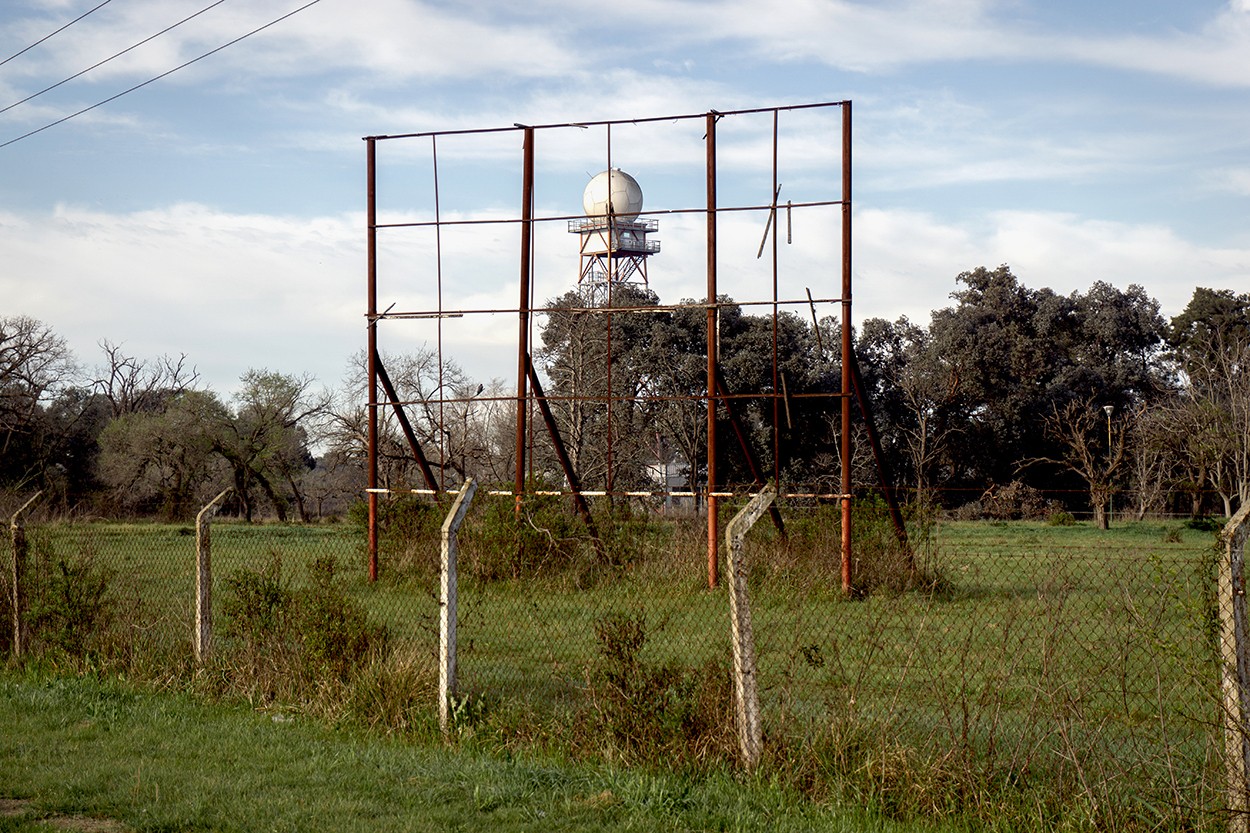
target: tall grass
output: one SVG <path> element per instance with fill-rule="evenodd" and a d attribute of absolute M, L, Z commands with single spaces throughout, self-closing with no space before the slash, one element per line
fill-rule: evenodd
<path fill-rule="evenodd" d="M 747 540 L 766 739 L 765 774 L 822 802 L 861 806 L 898 819 L 951 818 L 1009 829 L 1187 829 L 1213 826 L 1219 821 L 1214 650 L 1210 535 L 1175 524 L 1125 524 L 1104 532 L 1083 524 L 948 522 L 926 514 L 909 518 L 914 550 L 902 552 L 882 514 L 857 514 L 855 598 L 840 594 L 838 514 L 832 507 L 785 505 L 786 537 L 763 521 Z M 706 538 L 700 520 L 661 519 L 644 508 L 599 507 L 597 544 L 557 500 L 537 502 L 518 518 L 511 503 L 483 501 L 473 508 L 462 535 L 459 697 L 454 708 L 459 743 L 689 771 L 715 771 L 735 763 L 727 669 L 729 628 L 725 590 L 706 587 Z M 361 537 L 349 527 L 246 527 L 220 523 L 214 529 L 218 642 L 212 663 L 197 669 L 190 664 L 193 540 L 178 527 L 101 525 L 44 528 L 40 574 L 60 557 L 82 557 L 108 574 L 108 626 L 79 657 L 41 636 L 45 662 L 114 670 L 263 707 L 432 740 L 437 639 L 437 509 L 414 502 L 390 508 L 383 541 L 381 582 L 366 583 Z M 337 566 L 317 591 L 316 564 L 329 554 Z M 316 591 L 324 603 L 321 618 L 298 620 Z M 316 656 L 317 645 L 339 645 L 339 661 Z"/>

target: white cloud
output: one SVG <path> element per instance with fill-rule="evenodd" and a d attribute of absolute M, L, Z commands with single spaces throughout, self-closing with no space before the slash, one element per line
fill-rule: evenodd
<path fill-rule="evenodd" d="M 0 294 L 11 299 L 6 314 L 32 314 L 66 337 L 84 363 L 96 362 L 100 338 L 122 343 L 127 353 L 144 357 L 185 353 L 217 391 L 227 394 L 247 368 L 264 367 L 292 373 L 310 372 L 329 384 L 337 384 L 349 357 L 365 346 L 363 216 L 343 215 L 306 220 L 216 211 L 194 203 L 120 215 L 63 205 L 50 216 L 0 215 L 0 248 L 6 252 L 6 268 L 0 275 Z M 923 324 L 931 310 L 949 305 L 958 272 L 1007 262 L 1024 284 L 1070 294 L 1100 279 L 1122 288 L 1137 282 L 1162 303 L 1165 316 L 1179 314 L 1197 285 L 1238 289 L 1250 284 L 1250 248 L 1204 247 L 1183 239 L 1167 227 L 1118 223 L 1056 213 L 1000 212 L 957 224 L 924 212 L 863 210 L 854 222 L 855 318 L 907 316 Z M 516 307 L 515 236 L 503 231 L 481 246 L 467 239 L 446 241 L 445 309 Z M 701 231 L 698 217 L 666 218 L 660 236 L 669 244 L 652 264 L 652 285 L 666 302 L 703 294 Z M 455 320 L 445 323 L 448 352 L 478 378 L 508 377 L 516 314 L 487 317 L 486 331 Z M 398 311 L 433 306 L 428 241 L 398 237 L 385 242 L 381 306 L 396 302 Z M 722 229 L 722 287 L 742 301 L 767 271 L 769 259 L 754 259 L 762 230 L 757 217 L 727 217 Z M 544 229 L 537 247 L 538 302 L 575 284 L 576 247 L 562 228 Z M 813 286 L 812 264 L 829 264 L 835 243 L 796 224 L 794 245 L 780 245 L 783 267 L 801 283 L 781 291 L 802 297 L 802 286 Z M 433 324 L 387 324 L 394 349 L 412 349 L 434 338 Z M 495 275 L 481 285 L 466 275 Z"/>
<path fill-rule="evenodd" d="M 988 0 L 899 0 L 877 3 L 831 0 L 724 0 L 712 4 L 701 0 L 646 0 L 634 6 L 649 19 L 657 20 L 660 41 L 745 44 L 754 60 L 814 62 L 853 72 L 871 74 L 892 73 L 909 66 L 975 61 L 1032 62 L 1074 61 L 1089 66 L 1112 67 L 1187 79 L 1198 83 L 1239 87 L 1250 85 L 1250 20 L 1245 13 L 1250 0 L 1235 0 L 1196 31 L 1175 31 L 1160 35 L 1081 35 L 1072 31 L 1049 30 L 1006 18 L 1017 6 Z"/>
<path fill-rule="evenodd" d="M 925 212 L 867 211 L 857 214 L 855 227 L 856 317 L 881 317 L 892 319 L 904 314 L 918 322 L 927 322 L 930 310 L 950 305 L 949 293 L 956 289 L 955 275 L 982 266 L 992 268 L 1006 262 L 1023 284 L 1034 288 L 1049 287 L 1062 294 L 1087 290 L 1097 279 L 1121 288 L 1137 283 L 1161 303 L 1165 316 L 1180 314 L 1196 286 L 1236 288 L 1250 286 L 1250 248 L 1205 247 L 1183 239 L 1166 226 L 1119 223 L 1050 212 L 997 212 L 968 223 L 950 223 Z"/>
<path fill-rule="evenodd" d="M 0 246 L 6 253 L 6 268 L 0 276 L 0 293 L 11 300 L 8 309 L 37 317 L 67 338 L 81 359 L 89 364 L 97 359 L 100 338 L 126 344 L 126 352 L 141 356 L 185 353 L 217 390 L 226 390 L 250 367 L 269 367 L 289 372 L 307 369 L 334 382 L 346 357 L 359 348 L 356 334 L 363 331 L 363 266 L 359 248 L 363 218 L 325 218 L 308 221 L 253 215 L 230 215 L 190 203 L 157 210 L 117 215 L 64 205 L 51 216 L 0 216 Z"/>
<path fill-rule="evenodd" d="M 1240 168 L 1233 168 L 1211 172 L 1208 183 L 1212 189 L 1229 192 L 1242 196 L 1250 196 L 1250 166 Z M 1250 4 L 1250 0 L 1245 1 Z"/>
<path fill-rule="evenodd" d="M 487 15 L 471 16 L 467 6 L 446 7 L 440 4 L 407 0 L 372 0 L 363 4 L 342 4 L 329 0 L 300 12 L 224 50 L 186 73 L 189 78 L 244 73 L 247 77 L 318 76 L 334 70 L 368 73 L 372 84 L 383 87 L 414 78 L 460 77 L 507 73 L 511 75 L 548 74 L 574 70 L 581 61 L 559 41 L 559 27 L 520 23 L 499 26 Z M 65 77 L 105 59 L 194 14 L 206 5 L 202 0 L 135 0 L 105 9 L 62 33 L 15 67 L 17 71 Z M 302 3 L 279 0 L 261 0 L 240 5 L 226 2 L 92 71 L 84 80 L 90 83 L 152 77 L 258 29 L 297 9 Z M 19 19 L 12 24 L 26 39 L 49 26 L 43 17 Z"/>

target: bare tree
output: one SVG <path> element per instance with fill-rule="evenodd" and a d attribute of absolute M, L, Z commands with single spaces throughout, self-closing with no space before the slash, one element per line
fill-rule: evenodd
<path fill-rule="evenodd" d="M 181 354 L 176 358 L 166 355 L 150 361 L 123 354 L 121 346 L 104 339 L 99 344 L 106 362 L 98 369 L 92 384 L 97 393 L 105 397 L 111 405 L 114 418 L 130 413 L 155 411 L 160 409 L 165 401 L 195 387 L 199 377 L 198 372 L 194 367 L 188 367 L 186 354 Z"/>
<path fill-rule="evenodd" d="M 445 358 L 440 365 L 437 352 L 424 347 L 413 354 L 383 355 L 383 362 L 414 437 L 441 484 L 449 478 L 455 483 L 467 476 L 502 481 L 507 479 L 511 470 L 515 394 L 508 391 L 501 380 L 493 380 L 489 387 L 470 378 L 454 361 Z M 325 412 L 320 439 L 325 449 L 357 461 L 363 470 L 368 452 L 367 359 L 362 351 L 351 360 L 347 377 Z M 379 484 L 384 488 L 406 488 L 425 483 L 393 406 L 382 397 L 378 415 L 378 444 Z"/>
<path fill-rule="evenodd" d="M 59 395 L 72 387 L 79 371 L 71 351 L 63 338 L 55 334 L 50 327 L 30 316 L 0 317 L 0 462 L 0 479 L 11 485 L 22 485 L 41 477 L 50 462 L 54 428 L 46 417 L 45 408 Z"/>
<path fill-rule="evenodd" d="M 1088 486 L 1096 526 L 1100 529 L 1108 529 L 1108 508 L 1117 476 L 1128 464 L 1126 420 L 1110 421 L 1102 406 L 1093 399 L 1072 400 L 1064 407 L 1055 407 L 1044 422 L 1044 433 L 1061 447 L 1060 456 L 1031 458 L 1021 461 L 1020 468 L 1045 463 L 1056 465 L 1080 477 Z"/>
<path fill-rule="evenodd" d="M 1166 408 L 1141 406 L 1127 415 L 1130 427 L 1130 476 L 1136 504 L 1135 513 L 1136 520 L 1141 521 L 1150 513 L 1163 511 L 1175 479 L 1178 439 L 1168 424 Z"/>

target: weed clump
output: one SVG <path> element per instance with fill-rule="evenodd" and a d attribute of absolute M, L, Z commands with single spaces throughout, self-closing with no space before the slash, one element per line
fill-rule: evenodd
<path fill-rule="evenodd" d="M 732 688 L 729 670 L 723 663 L 711 662 L 694 670 L 671 662 L 659 665 L 648 664 L 640 657 L 648 639 L 643 615 L 613 611 L 595 622 L 597 654 L 587 676 L 590 707 L 582 723 L 581 735 L 589 746 L 608 756 L 630 761 L 663 760 L 696 764 L 731 757 L 733 748 Z"/>
<path fill-rule="evenodd" d="M 309 584 L 296 595 L 297 618 L 306 660 L 314 671 L 327 671 L 340 679 L 345 678 L 364 663 L 371 651 L 384 652 L 388 637 L 386 627 L 369 623 L 362 605 L 347 595 L 336 580 L 337 562 L 333 557 L 319 557 L 309 566 Z"/>
<path fill-rule="evenodd" d="M 85 547 L 74 556 L 57 555 L 50 548 L 41 545 L 37 552 L 35 569 L 29 572 L 29 637 L 45 645 L 55 655 L 60 655 L 78 663 L 103 654 L 116 613 L 115 599 L 111 589 L 114 572 L 96 563 L 94 552 Z"/>
<path fill-rule="evenodd" d="M 1077 525 L 1075 518 L 1071 513 L 1064 510 L 1057 510 L 1051 512 L 1047 517 L 1047 525 L 1054 526 L 1068 527 Z"/>
<path fill-rule="evenodd" d="M 461 538 L 468 570 L 476 578 L 491 581 L 539 577 L 567 570 L 579 564 L 593 563 L 595 556 L 592 540 L 582 520 L 569 511 L 557 496 L 540 496 L 526 500 L 518 514 L 514 503 L 491 500 L 474 523 L 467 524 Z"/>
<path fill-rule="evenodd" d="M 981 496 L 980 503 L 984 517 L 993 520 L 1040 520 L 1044 518 L 1056 508 L 1047 500 L 1041 491 L 1017 479 L 1004 486 L 991 485 Z"/>
<path fill-rule="evenodd" d="M 1218 532 L 1223 529 L 1224 523 L 1222 519 L 1206 516 L 1200 516 L 1187 519 L 1184 523 L 1185 528 L 1208 532 Z"/>
<path fill-rule="evenodd" d="M 346 682 L 371 656 L 384 654 L 389 637 L 385 627 L 370 623 L 360 602 L 347 595 L 337 578 L 337 561 L 331 557 L 321 557 L 309 564 L 307 584 L 294 590 L 283 577 L 281 559 L 276 554 L 262 570 L 240 569 L 226 579 L 222 609 L 225 619 L 224 634 L 234 642 L 223 647 L 239 663 L 235 670 L 243 672 L 243 682 L 267 700 L 278 698 L 279 690 L 328 677 Z"/>
<path fill-rule="evenodd" d="M 282 578 L 280 557 L 274 554 L 269 564 L 259 570 L 241 569 L 226 578 L 224 601 L 222 607 L 225 620 L 225 635 L 237 640 L 249 651 L 257 652 L 272 647 L 274 642 L 280 642 L 287 635 L 287 621 L 291 607 L 291 592 Z"/>

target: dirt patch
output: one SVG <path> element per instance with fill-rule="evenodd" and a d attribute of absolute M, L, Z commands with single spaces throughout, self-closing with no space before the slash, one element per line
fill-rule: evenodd
<path fill-rule="evenodd" d="M 127 828 L 119 822 L 109 819 L 100 819 L 78 816 L 56 816 L 42 821 L 63 830 L 71 831 L 75 833 L 126 833 Z"/>
<path fill-rule="evenodd" d="M 36 819 L 43 823 L 73 833 L 127 833 L 128 828 L 113 819 L 100 819 L 82 816 L 73 816 L 56 815 Z M 33 804 L 30 800 L 0 798 L 0 818 L 19 818 L 30 814 L 34 819 Z"/>
<path fill-rule="evenodd" d="M 17 799 L 0 798 L 0 818 L 13 818 L 25 815 L 27 809 L 31 806 L 31 802 L 27 800 Z"/>

